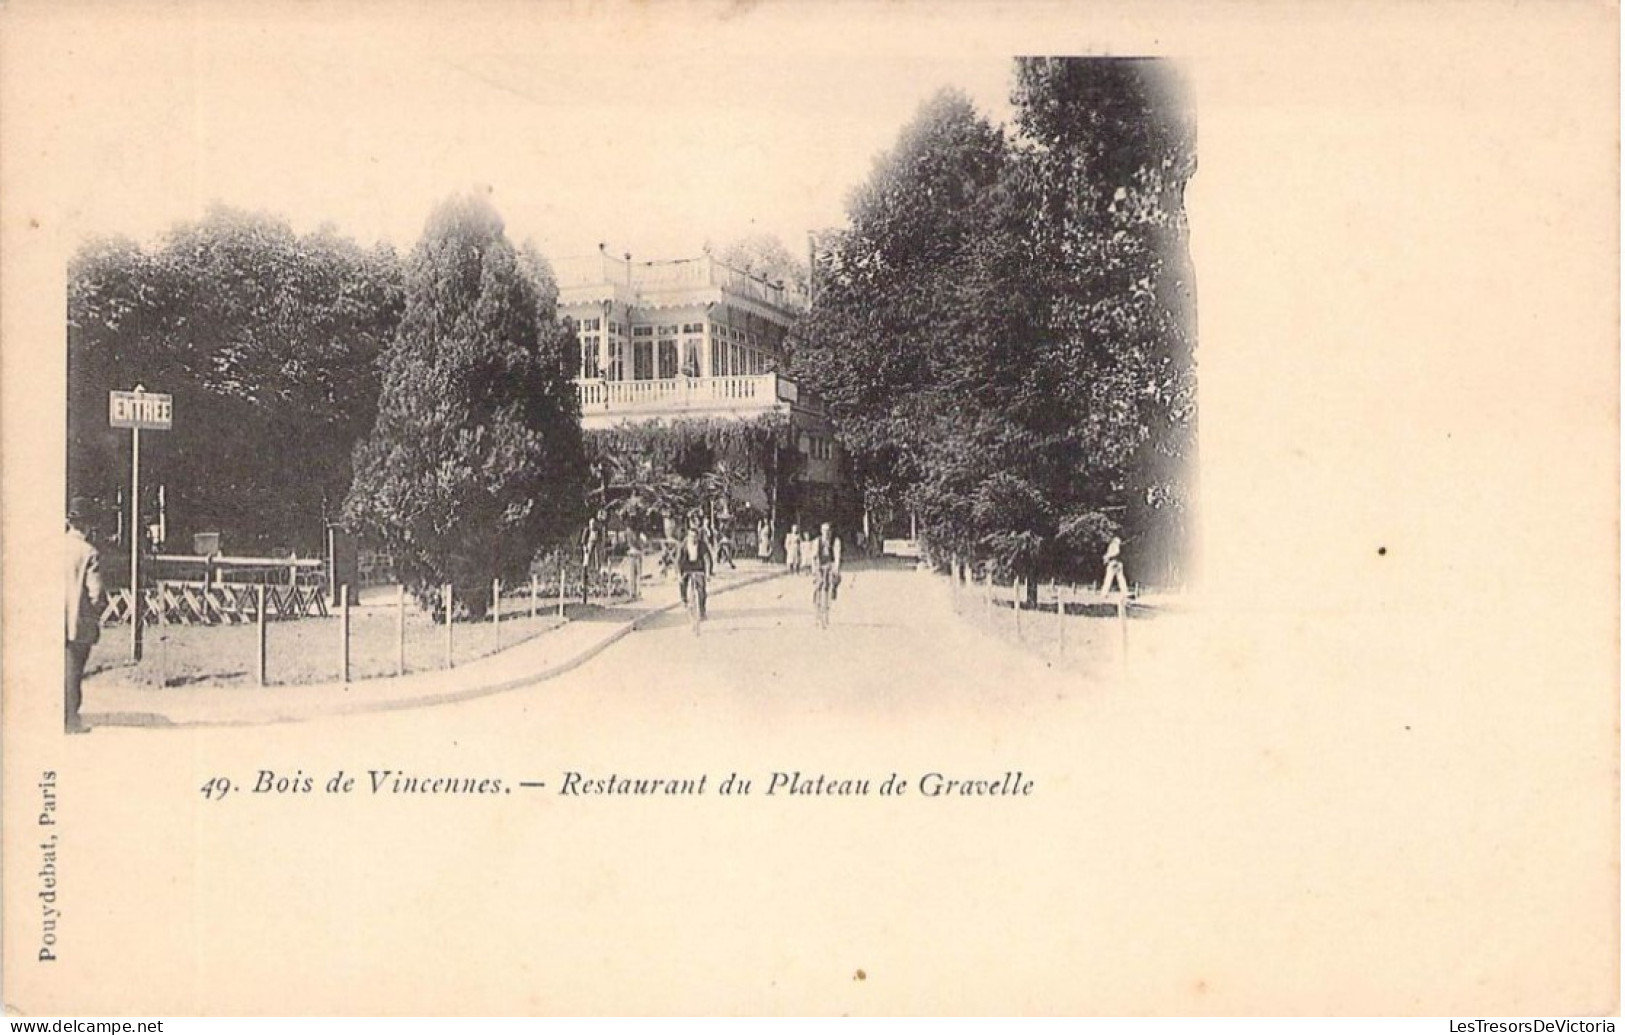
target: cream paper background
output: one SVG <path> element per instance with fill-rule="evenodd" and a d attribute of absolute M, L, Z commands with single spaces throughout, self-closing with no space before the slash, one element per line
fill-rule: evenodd
<path fill-rule="evenodd" d="M 20 1013 L 905 1012 L 1579 1014 L 1618 1011 L 1618 7 L 1605 3 L 1070 5 L 1023 4 L 513 6 L 490 4 L 91 5 L 12 2 L 0 14 L 0 332 L 3 336 L 5 1005 Z M 458 741 L 411 713 L 268 728 L 60 735 L 56 591 L 63 473 L 63 266 L 149 127 L 77 101 L 109 53 L 205 15 L 309 21 L 312 39 L 341 55 L 391 24 L 453 49 L 534 31 L 549 60 L 597 61 L 600 55 L 547 53 L 543 19 L 600 26 L 635 63 L 656 70 L 681 40 L 829 53 L 908 70 L 918 54 L 1162 54 L 1182 61 L 1197 107 L 1199 168 L 1188 195 L 1198 295 L 1205 606 L 1131 685 L 1088 689 L 1055 711 L 1021 694 L 1019 663 L 982 707 L 900 709 L 827 713 L 794 728 L 757 728 L 749 715 L 623 714 L 616 694 L 555 694 L 547 736 L 522 745 L 478 724 L 479 702 L 448 710 Z M 201 800 L 196 789 L 211 774 L 377 767 L 488 771 L 514 779 L 567 766 L 637 769 L 1028 770 L 1042 785 L 1031 801 L 884 808 L 862 800 L 799 808 L 635 801 L 565 809 L 547 801 Z M 64 962 L 36 965 L 35 784 L 42 769 L 60 773 Z M 208 89 L 180 44 L 138 71 L 116 62 L 121 91 Z M 380 119 L 410 120 L 390 103 L 392 83 L 333 80 L 310 88 L 372 92 Z M 208 185 L 180 154 L 176 187 L 208 194 Z M 299 127 L 267 118 L 260 130 L 297 144 Z"/>

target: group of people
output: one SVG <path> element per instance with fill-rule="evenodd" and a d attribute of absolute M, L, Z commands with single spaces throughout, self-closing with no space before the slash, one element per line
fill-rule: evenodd
<path fill-rule="evenodd" d="M 798 525 L 792 524 L 784 539 L 785 564 L 789 573 L 814 572 L 822 565 L 832 565 L 838 573 L 839 568 L 841 545 L 840 539 L 832 534 L 830 523 L 825 522 L 820 527 L 819 534 L 815 536 L 811 531 L 803 532 Z"/>
<path fill-rule="evenodd" d="M 788 570 L 792 573 L 809 572 L 821 580 L 828 579 L 832 599 L 838 596 L 842 551 L 841 540 L 834 534 L 830 522 L 821 523 L 818 535 L 803 534 L 799 526 L 794 524 L 784 538 Z M 707 581 L 718 562 L 725 559 L 732 567 L 732 559 L 715 548 L 707 527 L 699 522 L 690 522 L 677 549 L 676 568 L 678 573 L 680 597 L 684 606 L 688 606 L 690 586 L 697 595 L 701 621 L 705 620 L 707 605 Z M 769 523 L 764 519 L 758 526 L 758 560 L 771 563 L 773 541 Z"/>

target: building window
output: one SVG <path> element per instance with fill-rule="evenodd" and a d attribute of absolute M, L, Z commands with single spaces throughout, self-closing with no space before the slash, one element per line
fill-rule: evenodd
<path fill-rule="evenodd" d="M 653 336 L 653 327 L 650 325 L 634 325 L 632 329 L 632 334 L 634 338 L 648 338 Z"/>
<path fill-rule="evenodd" d="M 650 380 L 654 377 L 653 360 L 653 342 L 646 339 L 634 342 L 633 349 L 633 379 L 638 380 Z"/>
<path fill-rule="evenodd" d="M 677 344 L 674 339 L 664 338 L 658 341 L 658 377 L 662 379 L 670 379 L 677 377 Z"/>
<path fill-rule="evenodd" d="M 728 373 L 727 352 L 727 346 L 720 342 L 713 341 L 711 348 L 711 376 L 724 376 Z"/>
<path fill-rule="evenodd" d="M 689 323 L 682 326 L 682 333 L 687 334 L 698 334 L 703 333 L 703 324 L 697 323 Z"/>
<path fill-rule="evenodd" d="M 581 364 L 580 365 L 582 378 L 596 379 L 602 376 L 599 360 L 599 353 L 596 343 L 583 339 L 580 345 Z"/>
<path fill-rule="evenodd" d="M 700 373 L 700 361 L 701 349 L 700 338 L 688 338 L 683 341 L 682 371 L 685 376 L 698 377 Z"/>
<path fill-rule="evenodd" d="M 592 377 L 602 376 L 598 373 L 601 337 L 597 334 L 583 333 L 579 338 L 583 362 L 582 366 L 583 376 Z M 586 372 L 590 369 L 591 373 Z"/>
<path fill-rule="evenodd" d="M 601 330 L 601 322 L 600 318 L 595 317 L 591 318 L 587 318 L 582 321 L 582 329 L 586 331 L 591 331 L 595 332 Z"/>
<path fill-rule="evenodd" d="M 609 362 L 606 376 L 608 380 L 615 381 L 625 380 L 625 345 L 618 341 L 611 341 L 609 351 Z"/>

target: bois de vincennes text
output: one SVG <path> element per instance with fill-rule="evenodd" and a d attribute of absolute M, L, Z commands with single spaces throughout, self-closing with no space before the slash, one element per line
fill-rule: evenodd
<path fill-rule="evenodd" d="M 394 768 L 319 771 L 261 768 L 244 777 L 211 776 L 199 790 L 208 799 L 302 796 L 342 796 L 363 798 L 446 797 L 487 798 L 500 795 L 544 795 L 577 799 L 628 797 L 662 798 L 741 797 L 784 799 L 827 798 L 915 798 L 934 799 L 1023 798 L 1035 795 L 1035 780 L 1019 769 L 988 773 L 957 773 L 937 770 L 908 776 L 894 771 L 875 774 L 842 774 L 795 769 L 740 774 L 736 771 L 670 774 L 559 770 L 552 779 L 517 778 L 479 773 L 417 772 Z"/>

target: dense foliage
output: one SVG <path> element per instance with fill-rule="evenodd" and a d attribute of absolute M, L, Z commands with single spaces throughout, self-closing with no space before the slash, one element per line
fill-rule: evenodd
<path fill-rule="evenodd" d="M 108 392 L 137 386 L 174 396 L 174 429 L 143 436 L 143 523 L 156 521 L 156 487 L 164 486 L 170 547 L 186 550 L 193 531 L 226 531 L 224 548 L 239 555 L 281 547 L 319 554 L 325 519 L 333 517 L 351 481 L 350 450 L 373 422 L 378 392 L 376 359 L 399 322 L 403 304 L 400 261 L 388 246 L 368 250 L 326 229 L 302 236 L 278 219 L 216 207 L 201 221 L 180 226 L 150 250 L 123 239 L 91 241 L 74 256 L 68 270 L 68 472 L 70 493 L 100 499 L 109 527 L 115 496 L 129 481 L 129 432 L 108 428 Z"/>
<path fill-rule="evenodd" d="M 770 505 L 799 456 L 790 445 L 788 416 L 775 413 L 749 419 L 719 418 L 632 422 L 584 433 L 592 475 L 589 496 L 597 507 L 629 519 L 656 517 L 679 525 L 695 511 L 711 516 L 729 512 L 746 484 L 759 474 L 768 490 Z"/>
<path fill-rule="evenodd" d="M 1105 540 L 1121 533 L 1137 577 L 1163 582 L 1180 577 L 1194 418 L 1190 286 L 1181 191 L 1194 168 L 1192 128 L 1157 62 L 1026 58 L 1016 65 L 1017 135 L 1008 140 L 960 94 L 946 90 L 926 104 L 850 200 L 848 225 L 827 237 L 815 271 L 813 308 L 795 333 L 795 376 L 827 398 L 872 512 L 894 515 L 912 510 L 932 551 L 990 561 L 1005 572 L 1096 577 Z"/>
<path fill-rule="evenodd" d="M 447 200 L 433 214 L 406 267 L 406 310 L 395 339 L 385 354 L 376 429 L 355 451 L 356 477 L 344 509 L 348 524 L 392 553 L 398 574 L 426 606 L 436 607 L 440 585 L 451 582 L 458 599 L 476 619 L 488 609 L 491 579 L 518 579 L 538 551 L 569 536 L 581 521 L 585 465 L 577 397 L 570 376 L 571 336 L 556 316 L 552 279 L 538 255 L 517 251 L 505 236 L 501 220 L 484 197 L 470 196 Z"/>

